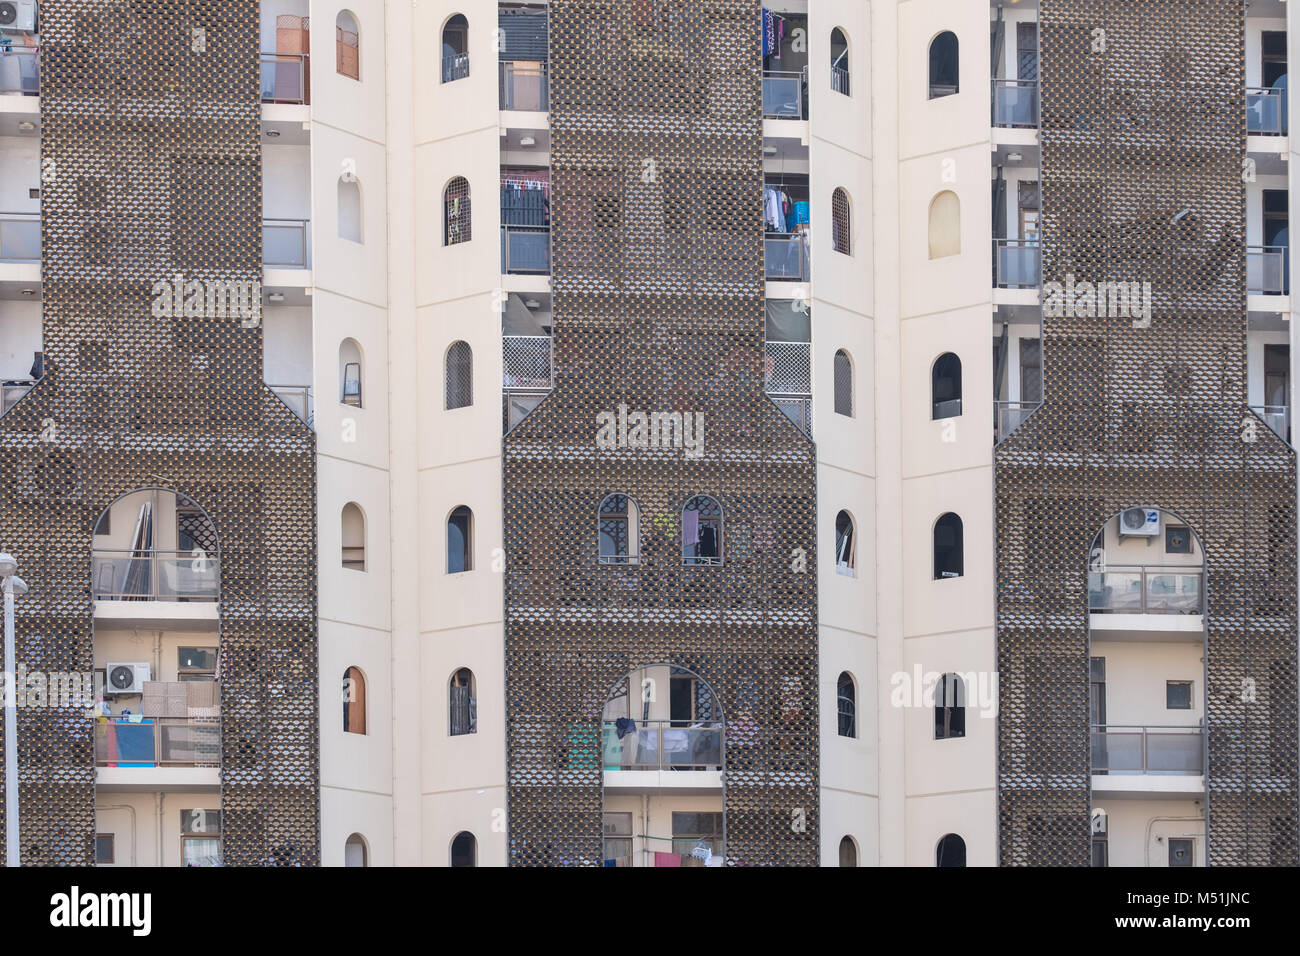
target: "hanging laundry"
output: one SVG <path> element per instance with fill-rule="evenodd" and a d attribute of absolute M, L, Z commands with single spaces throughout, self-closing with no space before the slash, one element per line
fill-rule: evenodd
<path fill-rule="evenodd" d="M 777 50 L 776 17 L 770 10 L 765 9 L 761 10 L 761 34 L 762 56 L 767 57 L 773 55 Z"/>
<path fill-rule="evenodd" d="M 691 547 L 697 545 L 700 539 L 699 518 L 699 512 L 693 509 L 684 511 L 682 517 L 683 541 L 683 547 Z"/>
<path fill-rule="evenodd" d="M 636 725 L 635 720 L 629 717 L 619 717 L 615 723 L 615 728 L 617 735 L 620 740 L 624 738 L 627 734 L 636 732 Z"/>
<path fill-rule="evenodd" d="M 654 853 L 655 863 L 655 867 L 681 867 L 681 854 L 677 853 L 668 853 L 657 851 Z"/>

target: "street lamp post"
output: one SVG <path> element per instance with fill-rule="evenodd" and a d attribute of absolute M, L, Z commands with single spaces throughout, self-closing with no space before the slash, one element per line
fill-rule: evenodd
<path fill-rule="evenodd" d="M 27 593 L 28 587 L 16 574 L 18 562 L 8 553 L 0 552 L 0 577 L 3 581 L 4 605 L 4 735 L 6 867 L 14 867 L 20 865 L 17 760 L 17 724 L 16 707 L 17 697 L 15 655 L 15 595 Z"/>

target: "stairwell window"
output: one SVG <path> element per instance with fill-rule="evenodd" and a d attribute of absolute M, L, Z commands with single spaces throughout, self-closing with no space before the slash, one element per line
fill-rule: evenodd
<path fill-rule="evenodd" d="M 952 31 L 944 31 L 935 36 L 931 42 L 929 50 L 929 79 L 928 98 L 933 99 L 953 95 L 959 92 L 959 44 L 957 36 Z"/>
<path fill-rule="evenodd" d="M 450 850 L 450 865 L 454 868 L 467 867 L 471 868 L 477 866 L 477 842 L 475 837 L 467 831 L 462 831 L 453 839 Z"/>
<path fill-rule="evenodd" d="M 943 191 L 936 195 L 930 204 L 928 216 L 928 234 L 929 258 L 932 260 L 960 254 L 961 250 L 961 220 L 960 201 L 955 192 Z"/>
<path fill-rule="evenodd" d="M 366 683 L 364 675 L 359 667 L 351 666 L 345 672 L 342 684 L 343 718 L 343 732 L 362 735 L 367 734 L 366 723 Z"/>
<path fill-rule="evenodd" d="M 362 211 L 360 183 L 354 174 L 346 173 L 338 179 L 337 191 L 338 238 L 360 244 L 362 240 Z"/>
<path fill-rule="evenodd" d="M 472 570 L 472 533 L 473 517 L 471 509 L 465 506 L 458 506 L 451 513 L 447 521 L 447 572 L 451 574 L 466 572 Z"/>
<path fill-rule="evenodd" d="M 345 842 L 345 853 L 344 866 L 363 868 L 368 866 L 368 847 L 363 837 L 357 833 L 352 833 Z"/>
<path fill-rule="evenodd" d="M 839 675 L 837 686 L 838 736 L 852 738 L 857 738 L 856 717 L 856 688 L 854 680 L 848 672 L 843 672 Z"/>
<path fill-rule="evenodd" d="M 858 855 L 857 846 L 852 837 L 846 835 L 841 839 L 839 847 L 839 865 L 841 868 L 858 866 Z"/>
<path fill-rule="evenodd" d="M 961 577 L 964 572 L 963 525 L 959 516 L 953 513 L 946 513 L 939 518 L 933 530 L 934 580 Z"/>
<path fill-rule="evenodd" d="M 639 513 L 635 502 L 628 496 L 621 494 L 612 494 L 605 497 L 600 504 L 598 518 L 598 534 L 599 564 L 638 564 Z"/>
<path fill-rule="evenodd" d="M 348 502 L 342 510 L 341 519 L 342 549 L 342 566 L 347 569 L 366 571 L 366 539 L 364 514 L 359 506 L 353 502 Z"/>
<path fill-rule="evenodd" d="M 961 738 L 965 736 L 965 688 L 963 679 L 957 673 L 944 673 L 935 689 L 935 740 Z"/>
<path fill-rule="evenodd" d="M 683 507 L 681 527 L 683 564 L 696 566 L 716 566 L 722 564 L 722 508 L 714 497 L 700 495 L 690 498 Z"/>
<path fill-rule="evenodd" d="M 832 246 L 834 251 L 846 255 L 851 255 L 851 235 L 850 231 L 851 221 L 850 201 L 847 192 L 842 188 L 836 188 L 832 194 L 831 220 L 832 230 Z"/>
<path fill-rule="evenodd" d="M 966 846 L 963 838 L 958 835 L 950 833 L 943 836 L 936 846 L 936 867 L 966 867 Z"/>
<path fill-rule="evenodd" d="M 446 83 L 465 78 L 469 76 L 468 24 L 464 15 L 456 14 L 449 18 L 443 28 L 442 35 L 442 82 Z"/>
<path fill-rule="evenodd" d="M 836 573 L 851 577 L 855 576 L 856 556 L 856 550 L 855 529 L 853 519 L 847 511 L 841 510 L 837 515 L 835 528 L 836 542 Z"/>
<path fill-rule="evenodd" d="M 355 15 L 346 10 L 341 10 L 336 19 L 336 72 L 341 75 L 359 81 L 359 28 Z"/>
<path fill-rule="evenodd" d="M 471 406 L 473 402 L 473 357 L 471 347 L 465 341 L 457 341 L 450 345 L 444 357 L 445 383 L 445 410 L 453 410 Z"/>
<path fill-rule="evenodd" d="M 477 733 L 476 681 L 472 672 L 467 668 L 460 668 L 451 676 L 449 683 L 449 732 L 452 737 Z"/>
<path fill-rule="evenodd" d="M 840 28 L 833 28 L 830 35 L 831 85 L 832 90 L 846 96 L 851 95 L 850 87 L 849 44 L 845 33 Z"/>
<path fill-rule="evenodd" d="M 362 407 L 362 362 L 359 344 L 353 339 L 347 337 L 339 346 L 339 375 L 340 403 L 358 408 Z"/>
<path fill-rule="evenodd" d="M 932 420 L 936 420 L 956 417 L 962 415 L 962 365 L 959 357 L 949 352 L 941 355 L 936 359 L 932 367 Z"/>
<path fill-rule="evenodd" d="M 833 362 L 833 387 L 834 409 L 836 414 L 843 415 L 850 418 L 854 417 L 853 400 L 853 373 L 852 362 L 846 351 L 841 349 L 836 351 Z"/>
<path fill-rule="evenodd" d="M 467 179 L 458 176 L 449 181 L 443 191 L 444 219 L 444 245 L 451 245 L 469 241 L 471 237 L 470 188 Z"/>

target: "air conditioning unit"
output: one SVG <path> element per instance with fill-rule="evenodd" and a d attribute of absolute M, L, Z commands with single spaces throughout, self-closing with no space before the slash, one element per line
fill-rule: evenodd
<path fill-rule="evenodd" d="M 1123 510 L 1119 519 L 1119 532 L 1121 536 L 1157 536 L 1160 532 L 1160 512 L 1158 508 L 1148 507 L 1134 507 Z"/>
<path fill-rule="evenodd" d="M 37 3 L 33 0 L 0 0 L 0 30 L 7 32 L 32 32 L 36 31 L 37 15 Z"/>
<path fill-rule="evenodd" d="M 106 664 L 106 694 L 142 694 L 144 683 L 150 681 L 151 667 L 149 663 L 111 663 Z"/>

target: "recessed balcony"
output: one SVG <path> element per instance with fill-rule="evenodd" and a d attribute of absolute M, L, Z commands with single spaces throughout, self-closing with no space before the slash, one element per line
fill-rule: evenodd
<path fill-rule="evenodd" d="M 603 727 L 603 765 L 605 788 L 627 792 L 669 792 L 679 794 L 704 793 L 720 791 L 723 766 L 723 728 L 719 721 L 684 721 L 662 720 L 638 721 L 626 718 L 616 721 L 606 721 Z"/>

